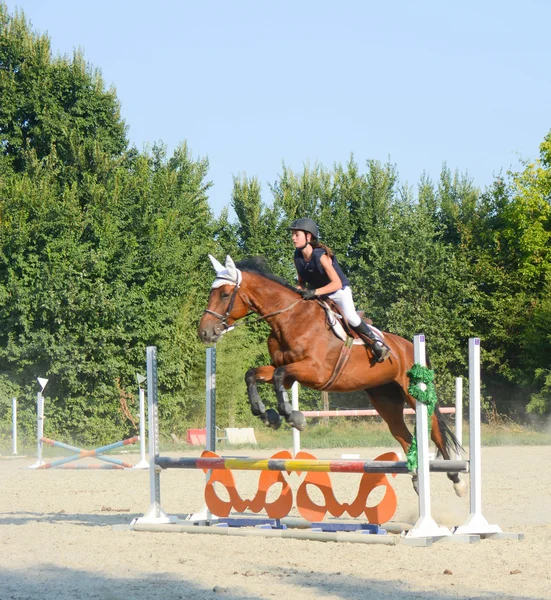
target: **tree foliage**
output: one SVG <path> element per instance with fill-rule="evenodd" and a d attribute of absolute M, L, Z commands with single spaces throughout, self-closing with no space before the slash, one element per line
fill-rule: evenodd
<path fill-rule="evenodd" d="M 0 200 L 0 349 L 3 387 L 31 402 L 34 376 L 48 376 L 48 425 L 52 432 L 104 440 L 129 428 L 120 411 L 120 394 L 134 388 L 135 373 L 143 370 L 145 345 L 156 344 L 161 350 L 160 384 L 164 393 L 174 399 L 165 406 L 166 415 L 180 411 L 186 402 L 179 396 L 200 364 L 201 350 L 195 334 L 202 296 L 209 283 L 202 268 L 212 237 L 212 216 L 208 203 L 208 160 L 193 158 L 185 142 L 170 158 L 162 146 L 156 146 L 148 153 L 126 148 L 125 126 L 119 115 L 114 91 L 105 91 L 99 74 L 85 65 L 80 54 L 70 59 L 51 58 L 48 38 L 32 33 L 22 15 L 10 17 L 2 4 L 1 69 L 2 102 L 0 121 L 3 155 Z"/>
<path fill-rule="evenodd" d="M 400 184 L 396 165 L 369 160 L 363 173 L 352 157 L 345 165 L 336 164 L 331 171 L 318 164 L 295 173 L 284 165 L 281 176 L 271 187 L 272 207 L 263 206 L 257 181 L 240 179 L 234 189 L 234 205 L 238 219 L 236 233 L 246 254 L 257 253 L 259 246 L 278 273 L 293 281 L 292 248 L 286 227 L 293 220 L 306 214 L 319 222 L 322 240 L 336 252 L 352 283 L 357 307 L 365 309 L 377 326 L 408 338 L 419 332 L 425 332 L 430 342 L 430 357 L 439 374 L 439 389 L 445 400 L 453 400 L 453 377 L 466 373 L 466 343 L 468 336 L 482 336 L 488 395 L 518 395 L 525 389 L 523 405 L 536 412 L 549 411 L 547 368 L 544 356 L 549 356 L 549 332 L 546 323 L 549 296 L 550 198 L 549 186 L 550 144 L 548 135 L 541 147 L 540 160 L 525 165 L 524 171 L 500 176 L 485 191 L 478 190 L 466 174 L 453 173 L 445 164 L 437 184 L 422 175 L 416 192 Z M 529 393 L 539 387 L 543 390 L 528 404 Z"/>
<path fill-rule="evenodd" d="M 195 334 L 213 276 L 206 255 L 242 257 L 263 254 L 274 272 L 290 281 L 296 280 L 288 224 L 304 215 L 319 222 L 322 241 L 333 248 L 352 283 L 357 307 L 365 310 L 377 326 L 408 338 L 419 332 L 426 333 L 442 399 L 452 400 L 452 378 L 466 373 L 466 339 L 474 335 L 482 337 L 485 392 L 494 397 L 498 409 L 506 410 L 505 396 L 520 397 L 527 410 L 541 415 L 551 410 L 551 131 L 543 139 L 538 160 L 524 162 L 520 170 L 498 176 L 482 191 L 465 174 L 453 173 L 445 164 L 436 183 L 423 175 L 414 189 L 401 184 L 397 165 L 371 160 L 360 166 L 351 155 L 344 164 L 306 166 L 295 173 L 283 163 L 280 177 L 270 185 L 270 198 L 263 198 L 259 179 L 235 176 L 229 206 L 215 219 L 209 207 L 208 159 L 193 156 L 185 141 L 169 157 L 162 142 L 143 152 L 129 146 L 115 90 L 105 88 L 99 71 L 86 63 L 80 51 L 69 57 L 52 56 L 49 37 L 33 31 L 22 13 L 9 14 L 5 4 L 0 2 L 0 371 L 0 432 L 7 432 L 9 398 L 19 397 L 22 428 L 32 438 L 36 376 L 48 377 L 46 433 L 100 444 L 133 432 L 121 409 L 121 398 L 129 399 L 131 411 L 136 412 L 135 374 L 144 370 L 145 346 L 158 345 L 162 419 L 168 428 L 181 435 L 185 423 L 201 420 L 204 409 L 204 349 Z M 233 331 L 219 344 L 219 423 L 232 425 L 249 419 L 243 376 L 248 367 L 267 363 L 267 325 L 261 322 Z M 319 403 L 319 393 L 302 391 L 303 407 Z M 268 388 L 261 393 L 271 402 L 273 394 Z"/>

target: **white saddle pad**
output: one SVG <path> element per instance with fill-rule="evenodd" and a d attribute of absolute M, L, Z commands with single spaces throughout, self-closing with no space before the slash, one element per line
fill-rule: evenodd
<path fill-rule="evenodd" d="M 335 335 L 340 339 L 345 342 L 347 338 L 347 335 L 342 325 L 340 316 L 335 313 L 326 302 L 321 302 L 326 312 L 327 321 Z M 382 340 L 384 340 L 384 334 L 378 329 L 372 325 L 366 325 Z M 353 342 L 354 345 L 365 345 L 364 341 L 360 338 L 355 338 Z"/>

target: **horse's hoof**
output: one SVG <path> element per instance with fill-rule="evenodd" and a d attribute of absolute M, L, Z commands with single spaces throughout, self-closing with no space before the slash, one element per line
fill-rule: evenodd
<path fill-rule="evenodd" d="M 265 422 L 271 429 L 277 430 L 280 428 L 282 420 L 281 416 L 273 409 L 267 409 L 266 414 Z"/>
<path fill-rule="evenodd" d="M 466 495 L 467 491 L 467 486 L 465 481 L 464 480 L 460 480 L 459 482 L 453 484 L 454 489 L 457 496 L 459 497 L 463 497 Z"/>
<path fill-rule="evenodd" d="M 293 410 L 286 420 L 290 425 L 299 431 L 303 431 L 306 426 L 306 420 L 302 412 Z"/>
<path fill-rule="evenodd" d="M 266 411 L 265 405 L 261 402 L 260 401 L 255 403 L 251 403 L 251 411 L 253 415 L 253 416 L 257 416 L 261 418 L 263 420 L 265 419 Z"/>
<path fill-rule="evenodd" d="M 289 420 L 293 411 L 292 412 L 292 407 L 290 403 L 286 402 L 281 402 L 283 403 L 278 404 L 278 413 L 283 417 L 289 422 Z"/>

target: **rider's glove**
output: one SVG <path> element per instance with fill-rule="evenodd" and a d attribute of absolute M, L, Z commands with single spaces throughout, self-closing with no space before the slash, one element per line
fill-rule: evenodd
<path fill-rule="evenodd" d="M 316 293 L 315 295 L 315 290 L 309 289 L 305 289 L 300 292 L 304 300 L 309 300 L 317 298 Z"/>

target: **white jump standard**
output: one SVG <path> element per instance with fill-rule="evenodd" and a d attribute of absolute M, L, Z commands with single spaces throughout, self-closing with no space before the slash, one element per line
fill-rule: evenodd
<path fill-rule="evenodd" d="M 516 534 L 504 534 L 498 525 L 490 525 L 482 513 L 482 489 L 481 466 L 481 452 L 480 391 L 480 338 L 469 338 L 469 405 L 470 439 L 469 449 L 470 461 L 470 514 L 465 524 L 454 529 L 454 533 L 477 534 L 485 537 L 498 534 L 502 536 L 516 538 Z"/>
<path fill-rule="evenodd" d="M 42 439 L 44 436 L 44 401 L 43 392 L 48 382 L 48 379 L 36 377 L 41 389 L 37 394 L 37 461 L 28 467 L 37 469 L 45 464 L 42 457 L 43 451 L 43 444 Z"/>
<path fill-rule="evenodd" d="M 41 389 L 37 394 L 37 461 L 28 468 L 44 470 L 42 469 L 58 468 L 84 470 L 89 469 L 140 469 L 149 468 L 149 463 L 145 458 L 145 404 L 144 391 L 140 384 L 145 381 L 145 377 L 136 374 L 139 388 L 140 412 L 140 436 L 135 436 L 90 450 L 86 450 L 72 445 L 48 438 L 44 436 L 45 409 L 43 392 L 49 380 L 47 379 L 36 377 Z M 135 444 L 139 442 L 140 446 L 140 461 L 136 465 L 108 456 L 104 456 L 105 452 L 121 447 Z M 47 463 L 43 459 L 43 444 L 76 452 L 77 454 Z M 84 464 L 75 465 L 71 463 L 84 458 L 94 458 L 110 464 L 106 465 Z M 16 432 L 16 406 L 14 397 L 14 432 Z M 16 452 L 16 446 L 14 446 L 14 455 Z"/>

